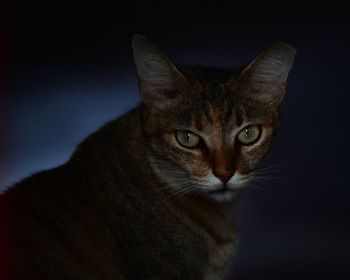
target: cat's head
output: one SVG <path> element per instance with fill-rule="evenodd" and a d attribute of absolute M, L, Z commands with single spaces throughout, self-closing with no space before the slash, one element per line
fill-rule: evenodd
<path fill-rule="evenodd" d="M 140 93 L 144 104 L 144 129 L 149 150 L 149 159 L 154 170 L 166 184 L 180 194 L 198 192 L 218 201 L 230 200 L 241 190 L 252 177 L 257 165 L 268 151 L 271 138 L 278 125 L 278 113 L 285 91 L 288 74 L 292 66 L 296 50 L 285 43 L 277 43 L 266 50 L 248 65 L 237 70 L 197 66 L 182 66 L 173 64 L 153 43 L 143 36 L 138 34 L 133 36 L 133 51 L 138 73 Z"/>

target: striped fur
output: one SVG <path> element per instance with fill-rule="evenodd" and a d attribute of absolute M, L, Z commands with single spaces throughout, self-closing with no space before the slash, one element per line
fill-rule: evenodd
<path fill-rule="evenodd" d="M 151 58 L 157 64 L 152 66 L 152 72 L 144 65 L 139 69 L 141 94 L 144 102 L 123 116 L 107 124 L 82 142 L 67 163 L 53 169 L 38 173 L 18 183 L 0 197 L 0 227 L 5 229 L 0 233 L 1 243 L 9 245 L 1 248 L 0 269 L 7 272 L 9 279 L 114 279 L 223 279 L 229 260 L 236 250 L 237 236 L 234 214 L 236 206 L 244 190 L 244 185 L 251 177 L 256 166 L 268 150 L 272 135 L 278 126 L 278 108 L 285 89 L 279 86 L 269 90 L 261 84 L 263 64 L 259 59 L 259 86 L 253 85 L 254 65 L 234 70 L 199 66 L 175 66 L 163 55 Z M 235 174 L 228 183 L 237 188 L 232 196 L 226 197 L 210 193 L 220 185 L 220 180 L 211 174 L 217 170 L 231 169 Z M 252 146 L 244 146 L 237 142 L 237 133 L 248 124 L 259 124 L 263 128 L 260 140 Z M 197 149 L 187 149 L 179 145 L 175 136 L 177 130 L 191 130 L 201 137 L 202 144 Z M 159 55 L 159 50 L 143 37 L 137 37 L 133 48 L 146 48 L 139 52 L 136 63 L 138 67 L 152 55 Z M 158 81 L 156 76 L 160 66 L 164 72 Z M 269 55 L 269 66 L 274 62 Z M 149 53 L 147 48 L 154 48 Z"/>

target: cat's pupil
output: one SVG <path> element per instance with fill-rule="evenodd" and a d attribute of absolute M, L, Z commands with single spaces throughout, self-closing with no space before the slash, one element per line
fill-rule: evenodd
<path fill-rule="evenodd" d="M 248 128 L 245 128 L 245 132 L 246 136 L 250 136 L 251 132 L 252 131 Z"/>
<path fill-rule="evenodd" d="M 191 141 L 191 134 L 190 133 L 186 133 L 186 141 L 189 142 Z"/>

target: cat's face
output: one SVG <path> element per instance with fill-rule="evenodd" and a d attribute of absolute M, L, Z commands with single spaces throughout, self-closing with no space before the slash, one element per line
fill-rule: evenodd
<path fill-rule="evenodd" d="M 140 89 L 144 104 L 145 130 L 148 139 L 149 159 L 154 170 L 166 184 L 181 196 L 197 192 L 218 201 L 225 201 L 233 199 L 239 191 L 243 189 L 252 177 L 257 165 L 268 151 L 272 135 L 278 124 L 278 110 L 284 94 L 287 75 L 291 67 L 295 52 L 293 48 L 285 44 L 279 44 L 267 50 L 245 69 L 233 70 L 208 67 L 175 67 L 154 44 L 141 35 L 135 35 L 133 42 L 135 59 L 140 79 Z"/>

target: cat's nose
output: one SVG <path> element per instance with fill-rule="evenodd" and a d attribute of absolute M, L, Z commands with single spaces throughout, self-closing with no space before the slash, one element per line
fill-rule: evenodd
<path fill-rule="evenodd" d="M 213 172 L 216 177 L 220 179 L 223 183 L 227 183 L 233 175 L 235 173 L 232 171 L 228 171 L 224 169 L 218 169 L 220 170 L 216 170 Z"/>

